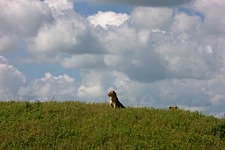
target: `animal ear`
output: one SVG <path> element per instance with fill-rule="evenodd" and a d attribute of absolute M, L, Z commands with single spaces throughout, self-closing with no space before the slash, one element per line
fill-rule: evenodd
<path fill-rule="evenodd" d="M 113 94 L 116 95 L 116 93 L 117 92 L 113 91 Z"/>

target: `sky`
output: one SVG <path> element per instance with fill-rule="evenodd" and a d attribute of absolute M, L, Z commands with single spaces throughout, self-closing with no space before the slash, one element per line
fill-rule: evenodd
<path fill-rule="evenodd" d="M 185 110 L 198 111 L 208 115 L 213 115 L 217 117 L 223 117 L 225 113 L 225 29 L 225 0 L 219 0 L 139 0 L 63 0 L 0 0 L 0 101 L 10 100 L 41 101 L 58 100 L 56 101 L 75 100 L 86 102 L 103 102 L 108 101 L 107 93 L 111 90 L 115 90 L 120 100 L 125 106 L 140 107 L 168 108 L 170 106 L 177 106 Z"/>

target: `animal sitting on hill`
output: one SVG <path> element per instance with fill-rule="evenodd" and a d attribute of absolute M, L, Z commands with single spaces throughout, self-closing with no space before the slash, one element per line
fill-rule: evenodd
<path fill-rule="evenodd" d="M 178 107 L 176 106 L 170 106 L 169 109 L 171 110 L 178 109 Z"/>
<path fill-rule="evenodd" d="M 125 108 L 120 102 L 117 96 L 115 91 L 110 91 L 108 94 L 108 95 L 110 98 L 110 106 L 114 108 Z"/>

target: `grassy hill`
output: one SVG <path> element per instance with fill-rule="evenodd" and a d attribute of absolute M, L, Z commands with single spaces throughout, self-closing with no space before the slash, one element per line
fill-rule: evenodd
<path fill-rule="evenodd" d="M 206 116 L 198 112 L 192 112 L 181 110 L 168 110 L 149 108 L 140 108 L 112 109 L 107 104 L 97 103 L 89 104 L 69 101 L 67 102 L 37 102 L 33 103 L 27 102 L 0 102 L 0 149 L 65 149 L 81 149 L 85 150 L 90 149 L 97 149 L 101 150 L 112 149 L 133 149 L 156 149 L 174 150 L 178 149 L 191 150 L 219 150 L 225 149 L 225 120 L 215 118 L 211 116 Z"/>

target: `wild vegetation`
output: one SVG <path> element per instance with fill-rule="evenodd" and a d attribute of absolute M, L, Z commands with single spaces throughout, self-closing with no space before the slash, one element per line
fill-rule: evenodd
<path fill-rule="evenodd" d="M 110 108 L 108 104 L 98 103 L 86 104 L 86 103 L 70 101 L 64 102 L 16 102 L 0 102 L 0 149 L 74 149 L 97 149 L 101 150 L 106 149 L 139 149 L 174 150 L 178 149 L 197 150 L 220 150 L 225 149 L 225 120 L 216 118 L 212 116 L 207 116 L 197 112 L 191 112 L 178 109 L 174 110 L 147 108 L 137 108 L 115 109 Z"/>

